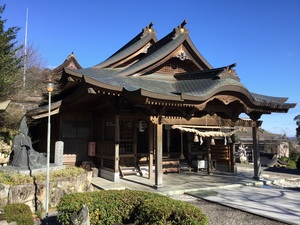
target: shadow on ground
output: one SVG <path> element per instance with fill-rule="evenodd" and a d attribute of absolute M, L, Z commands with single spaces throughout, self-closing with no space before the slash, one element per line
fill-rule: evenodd
<path fill-rule="evenodd" d="M 280 173 L 289 174 L 300 175 L 300 169 L 294 169 L 282 168 L 271 167 L 264 169 L 264 171 L 273 172 Z"/>

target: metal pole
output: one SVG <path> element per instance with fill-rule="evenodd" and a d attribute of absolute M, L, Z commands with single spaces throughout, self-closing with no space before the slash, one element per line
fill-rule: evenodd
<path fill-rule="evenodd" d="M 24 64 L 23 79 L 23 88 L 25 88 L 26 84 L 26 78 L 27 62 L 27 41 L 28 25 L 28 9 L 27 7 L 26 16 L 26 22 L 25 33 L 24 48 Z"/>
<path fill-rule="evenodd" d="M 50 115 L 51 97 L 51 91 L 49 91 L 48 108 L 48 124 L 47 141 L 47 166 L 46 183 L 46 224 L 48 224 L 48 216 L 49 198 L 49 188 L 50 166 L 50 136 L 51 128 Z"/>

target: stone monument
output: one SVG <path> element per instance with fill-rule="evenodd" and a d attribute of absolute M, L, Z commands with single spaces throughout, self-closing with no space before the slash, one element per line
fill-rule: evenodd
<path fill-rule="evenodd" d="M 32 146 L 32 142 L 30 137 L 28 135 L 28 128 L 27 124 L 26 117 L 23 117 L 20 124 L 20 129 L 19 127 L 20 134 L 16 135 L 13 142 L 13 153 L 14 153 L 12 162 L 12 166 L 19 167 L 26 167 L 28 168 L 45 166 L 47 163 L 47 159 L 46 154 L 35 151 Z"/>

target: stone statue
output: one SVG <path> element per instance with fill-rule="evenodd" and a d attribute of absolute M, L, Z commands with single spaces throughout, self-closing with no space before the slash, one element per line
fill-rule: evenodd
<path fill-rule="evenodd" d="M 19 127 L 20 134 L 16 135 L 14 139 L 13 146 L 14 155 L 13 158 L 12 162 L 12 166 L 21 167 L 29 167 L 45 165 L 47 164 L 47 159 L 45 155 L 45 154 L 37 152 L 33 149 L 32 144 L 31 138 L 28 135 L 28 129 L 26 119 L 26 117 L 23 117 L 20 124 L 20 129 Z"/>
<path fill-rule="evenodd" d="M 239 156 L 240 158 L 240 162 L 243 163 L 248 163 L 247 153 L 246 148 L 247 150 L 247 146 L 245 149 L 244 146 L 240 145 L 238 151 Z"/>
<path fill-rule="evenodd" d="M 90 225 L 89 210 L 87 206 L 85 205 L 83 205 L 81 209 L 77 212 L 74 212 L 71 216 L 71 221 L 73 225 Z"/>

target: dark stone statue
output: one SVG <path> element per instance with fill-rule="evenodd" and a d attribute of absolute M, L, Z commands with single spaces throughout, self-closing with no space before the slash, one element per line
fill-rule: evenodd
<path fill-rule="evenodd" d="M 33 149 L 32 144 L 31 138 L 28 135 L 28 129 L 26 120 L 26 116 L 21 120 L 20 129 L 19 127 L 20 134 L 16 135 L 14 139 L 13 146 L 13 148 L 14 154 L 12 162 L 12 166 L 21 167 L 37 167 L 48 164 L 47 163 L 47 159 L 45 155 L 46 154 L 40 153 L 38 152 Z"/>
<path fill-rule="evenodd" d="M 83 205 L 81 209 L 77 212 L 74 212 L 71 216 L 71 221 L 72 223 L 70 224 L 77 225 L 90 225 L 89 210 L 87 206 L 85 205 Z"/>

